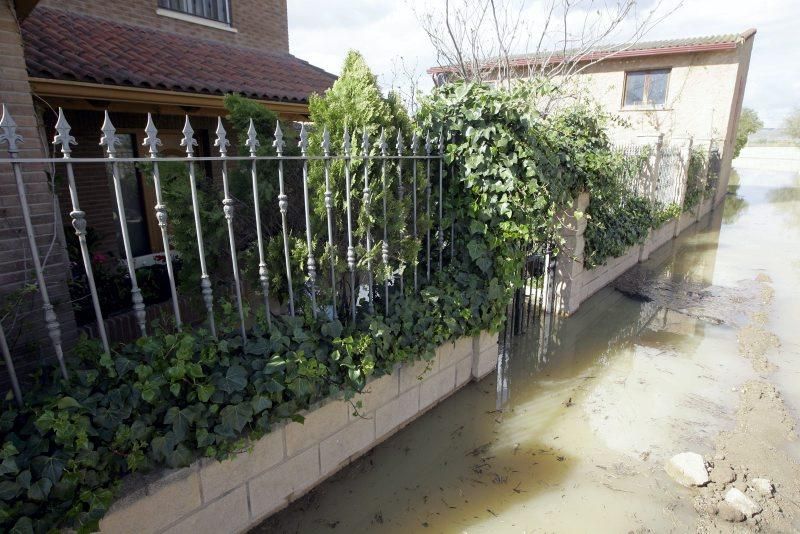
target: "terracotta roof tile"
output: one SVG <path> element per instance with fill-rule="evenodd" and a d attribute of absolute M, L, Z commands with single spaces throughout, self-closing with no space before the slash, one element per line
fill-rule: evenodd
<path fill-rule="evenodd" d="M 235 92 L 252 98 L 306 103 L 311 93 L 323 93 L 337 78 L 333 75 L 289 54 L 274 53 L 124 24 L 40 6 L 21 25 L 29 76 L 34 77 L 217 95 Z"/>

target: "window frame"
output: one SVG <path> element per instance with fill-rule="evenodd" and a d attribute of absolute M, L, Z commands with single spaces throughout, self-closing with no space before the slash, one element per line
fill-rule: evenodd
<path fill-rule="evenodd" d="M 228 20 L 221 20 L 171 7 L 164 4 L 171 4 L 170 0 L 156 0 L 157 13 L 163 15 L 174 14 L 176 18 L 180 18 L 191 22 L 195 22 L 213 27 L 224 26 L 222 29 L 233 28 L 233 21 L 232 0 L 212 0 L 216 2 L 224 2 Z M 193 0 L 184 0 L 187 1 L 195 1 Z M 176 0 L 179 2 L 182 0 Z"/>
<path fill-rule="evenodd" d="M 624 71 L 624 76 L 621 99 L 621 108 L 625 110 L 662 109 L 666 109 L 669 96 L 669 86 L 671 78 L 672 67 L 655 68 L 630 70 Z M 666 76 L 664 95 L 664 101 L 661 103 L 654 103 L 646 100 L 643 87 L 642 101 L 639 103 L 626 104 L 626 100 L 629 78 L 633 74 L 641 74 L 650 75 L 663 72 Z"/>

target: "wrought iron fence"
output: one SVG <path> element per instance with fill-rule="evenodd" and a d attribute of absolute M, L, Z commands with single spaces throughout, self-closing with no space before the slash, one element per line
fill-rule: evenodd
<path fill-rule="evenodd" d="M 229 155 L 231 145 L 222 120 L 218 120 L 214 143 L 218 156 L 196 156 L 197 139 L 187 115 L 180 143 L 185 157 L 161 156 L 162 143 L 152 117 L 148 114 L 143 145 L 149 154 L 144 157 L 129 157 L 118 154 L 120 139 L 107 111 L 99 133 L 105 157 L 85 158 L 71 155 L 76 142 L 63 111 L 59 109 L 53 143 L 61 157 L 20 158 L 18 149 L 23 140 L 4 104 L 0 126 L 0 146 L 6 145 L 9 157 L 0 159 L 0 169 L 10 167 L 14 177 L 48 333 L 62 374 L 67 376 L 59 321 L 48 293 L 22 173 L 44 163 L 65 172 L 71 205 L 70 220 L 77 236 L 96 323 L 95 331 L 105 351 L 111 350 L 86 237 L 88 220 L 97 215 L 82 211 L 78 192 L 81 184 L 75 167 L 78 163 L 110 166 L 124 258 L 130 281 L 131 304 L 140 336 L 148 335 L 145 306 L 137 279 L 122 190 L 120 166 L 126 164 L 141 166 L 151 175 L 156 201 L 153 212 L 159 228 L 169 280 L 172 322 L 179 329 L 184 323 L 171 250 L 170 209 L 164 199 L 160 165 L 179 163 L 188 173 L 197 254 L 199 261 L 199 292 L 204 310 L 206 327 L 216 336 L 215 294 L 206 257 L 222 251 L 205 249 L 203 220 L 198 199 L 198 168 L 211 160 L 221 168 L 222 191 L 218 206 L 227 227 L 231 277 L 230 284 L 242 337 L 257 315 L 249 313 L 236 241 L 234 200 L 231 196 L 229 174 L 232 165 L 248 167 L 252 184 L 260 307 L 269 326 L 274 314 L 301 314 L 355 322 L 363 314 L 390 314 L 393 300 L 419 291 L 454 257 L 455 219 L 447 213 L 446 189 L 449 176 L 443 160 L 442 135 L 414 133 L 407 141 L 399 132 L 391 148 L 383 130 L 377 139 L 371 139 L 366 128 L 357 135 L 346 128 L 342 140 L 334 141 L 324 127 L 319 147 L 309 147 L 310 125 L 300 124 L 298 139 L 299 156 L 287 154 L 285 134 L 279 121 L 271 137 L 274 152 L 268 156 L 258 152 L 260 142 L 252 119 L 246 134 L 247 155 Z M 270 266 L 265 249 L 266 233 L 260 217 L 268 207 L 260 204 L 258 167 L 265 164 L 276 167 L 278 192 L 275 204 L 280 214 L 279 236 L 283 244 L 283 279 L 286 292 L 278 295 L 270 286 Z M 391 198 L 400 202 L 399 235 L 417 245 L 412 259 L 400 253 L 400 243 L 393 242 L 387 203 Z M 292 245 L 287 217 L 290 202 L 303 202 L 305 249 Z M 12 357 L 0 324 L 0 344 L 12 387 L 18 400 L 22 399 Z M 302 200 L 288 197 L 286 171 L 291 164 L 301 167 Z M 334 162 L 340 162 L 344 180 L 344 207 L 335 205 L 331 187 Z M 309 165 L 317 166 L 324 175 L 324 189 L 312 190 L 309 186 Z M 291 280 L 297 273 L 297 254 L 303 255 L 303 280 Z M 324 201 L 324 218 L 312 212 L 313 200 Z M 355 232 L 360 220 L 366 229 L 362 237 Z M 346 228 L 336 228 L 337 216 L 346 221 Z M 327 255 L 327 265 L 321 265 L 320 249 Z M 360 146 L 352 146 L 358 137 Z"/>

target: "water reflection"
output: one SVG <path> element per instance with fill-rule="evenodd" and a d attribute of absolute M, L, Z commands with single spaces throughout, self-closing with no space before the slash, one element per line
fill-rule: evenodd
<path fill-rule="evenodd" d="M 670 483 L 660 466 L 680 446 L 704 452 L 711 449 L 713 435 L 731 422 L 722 407 L 736 403 L 732 387 L 753 373 L 747 361 L 721 361 L 720 354 L 736 355 L 737 337 L 721 311 L 702 307 L 705 288 L 716 278 L 717 247 L 724 210 L 717 210 L 682 237 L 655 252 L 650 259 L 630 273 L 622 290 L 607 288 L 585 302 L 575 315 L 565 320 L 543 315 L 540 327 L 514 339 L 498 361 L 497 374 L 466 387 L 296 503 L 258 527 L 254 532 L 405 532 L 585 532 L 588 525 L 603 525 L 603 530 L 617 532 L 643 529 L 692 531 L 696 517 L 683 489 Z"/>

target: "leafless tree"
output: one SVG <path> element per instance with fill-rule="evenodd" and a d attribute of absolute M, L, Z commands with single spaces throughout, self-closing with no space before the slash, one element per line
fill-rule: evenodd
<path fill-rule="evenodd" d="M 446 0 L 416 11 L 416 15 L 436 51 L 439 67 L 435 73 L 447 77 L 481 82 L 486 81 L 507 85 L 515 78 L 557 78 L 563 82 L 600 61 L 616 56 L 633 46 L 682 4 L 682 0 Z"/>

